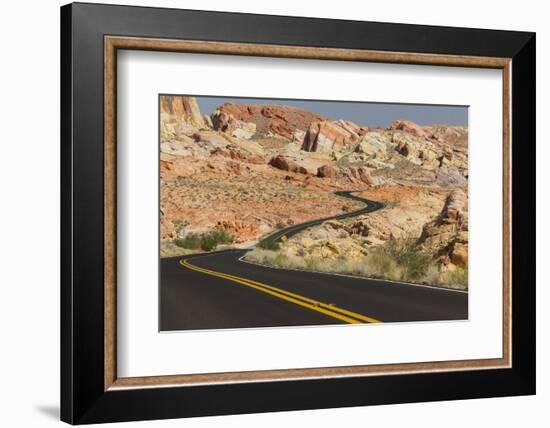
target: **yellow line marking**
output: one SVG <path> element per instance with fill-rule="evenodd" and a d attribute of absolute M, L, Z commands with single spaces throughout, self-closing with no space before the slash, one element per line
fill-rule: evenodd
<path fill-rule="evenodd" d="M 298 305 L 324 314 L 351 324 L 357 324 L 362 322 L 373 323 L 380 323 L 381 321 L 332 305 L 330 305 L 314 300 L 301 295 L 259 282 L 237 276 L 211 270 L 194 265 L 184 259 L 180 259 L 181 265 L 192 270 L 218 277 L 242 284 L 266 293 Z"/>

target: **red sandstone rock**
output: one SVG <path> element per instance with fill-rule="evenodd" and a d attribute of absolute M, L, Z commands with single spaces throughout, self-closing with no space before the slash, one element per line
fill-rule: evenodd
<path fill-rule="evenodd" d="M 238 138 L 249 139 L 256 133 L 256 124 L 249 122 L 245 122 L 237 119 L 231 114 L 218 110 L 216 110 L 211 116 L 211 120 L 213 129 L 219 131 L 227 133 Z"/>
<path fill-rule="evenodd" d="M 451 262 L 456 265 L 461 266 L 468 266 L 468 245 L 460 243 L 455 243 L 450 257 Z"/>
<path fill-rule="evenodd" d="M 388 128 L 388 130 L 397 130 L 413 134 L 419 137 L 427 137 L 425 130 L 419 125 L 411 121 L 398 119 L 393 122 Z"/>
<path fill-rule="evenodd" d="M 293 155 L 286 155 L 282 154 L 274 157 L 269 161 L 269 164 L 274 167 L 285 171 L 301 173 L 302 174 L 317 174 L 317 164 L 309 159 L 305 159 L 299 156 Z"/>
<path fill-rule="evenodd" d="M 233 116 L 234 119 L 244 122 L 250 122 L 255 124 L 257 133 L 263 136 L 274 136 L 283 138 L 289 141 L 293 141 L 294 137 L 294 132 L 297 130 L 305 131 L 312 121 L 326 120 L 326 118 L 322 116 L 302 109 L 280 105 L 245 105 L 228 103 L 219 107 L 217 111 L 224 114 Z"/>
<path fill-rule="evenodd" d="M 318 168 L 317 172 L 317 176 L 323 178 L 336 178 L 341 177 L 341 173 L 339 169 L 333 165 L 327 164 Z"/>
<path fill-rule="evenodd" d="M 358 141 L 360 137 L 368 132 L 368 128 L 359 126 L 350 121 L 336 121 L 325 120 L 321 121 L 316 121 L 311 123 L 304 137 L 302 149 L 311 152 L 325 152 L 338 151 L 343 149 Z"/>

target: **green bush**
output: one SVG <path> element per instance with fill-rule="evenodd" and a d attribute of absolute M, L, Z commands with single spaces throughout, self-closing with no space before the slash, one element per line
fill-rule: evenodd
<path fill-rule="evenodd" d="M 193 233 L 188 234 L 182 238 L 175 239 L 174 242 L 178 247 L 189 249 L 201 249 L 205 251 L 211 251 L 221 244 L 231 244 L 234 240 L 233 236 L 225 230 L 215 230 L 201 235 Z"/>
<path fill-rule="evenodd" d="M 179 236 L 182 231 L 189 223 L 185 220 L 179 219 L 177 219 L 173 221 L 175 231 L 178 236 Z"/>
<path fill-rule="evenodd" d="M 230 233 L 225 230 L 215 230 L 206 234 L 202 235 L 201 240 L 200 247 L 205 251 L 211 251 L 215 249 L 218 245 L 223 244 L 229 244 L 233 242 L 233 237 Z"/>
<path fill-rule="evenodd" d="M 409 242 L 400 245 L 393 240 L 386 245 L 386 250 L 391 257 L 396 261 L 397 265 L 403 269 L 403 275 L 406 280 L 417 280 L 423 277 L 433 263 L 432 257 L 428 254 L 419 250 L 414 243 Z"/>
<path fill-rule="evenodd" d="M 369 254 L 367 260 L 370 269 L 374 275 L 396 280 L 415 281 L 425 278 L 428 273 L 432 274 L 434 261 L 430 255 L 418 249 L 413 242 L 398 243 L 393 239 L 383 246 L 373 249 Z"/>
<path fill-rule="evenodd" d="M 201 238 L 198 234 L 190 233 L 188 234 L 182 238 L 178 238 L 173 241 L 178 247 L 189 249 L 196 249 L 200 247 L 201 239 Z"/>

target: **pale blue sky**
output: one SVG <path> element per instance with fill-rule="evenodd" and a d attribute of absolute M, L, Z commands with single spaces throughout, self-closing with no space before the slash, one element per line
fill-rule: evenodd
<path fill-rule="evenodd" d="M 242 104 L 275 104 L 299 107 L 336 120 L 341 119 L 349 120 L 361 125 L 366 125 L 370 127 L 385 127 L 397 119 L 407 119 L 422 125 L 440 124 L 468 126 L 468 110 L 467 106 L 383 103 L 339 101 L 319 101 L 283 99 L 224 97 L 196 96 L 202 113 L 209 115 L 220 105 L 230 102 Z"/>

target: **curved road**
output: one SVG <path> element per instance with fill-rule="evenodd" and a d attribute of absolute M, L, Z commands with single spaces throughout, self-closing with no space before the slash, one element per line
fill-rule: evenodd
<path fill-rule="evenodd" d="M 314 272 L 280 269 L 257 265 L 240 260 L 248 250 L 244 249 L 232 249 L 186 256 L 161 259 L 160 315 L 160 327 L 161 331 L 182 330 L 317 325 L 389 322 L 450 320 L 464 320 L 468 318 L 468 293 L 459 291 L 380 280 Z M 298 224 L 275 232 L 262 240 L 279 242 L 282 236 L 290 237 L 304 229 L 331 219 L 343 219 L 383 209 L 384 204 L 352 195 L 350 191 L 342 191 L 335 194 L 366 203 L 363 208 L 342 214 Z"/>
<path fill-rule="evenodd" d="M 266 242 L 270 241 L 278 243 L 283 235 L 289 238 L 303 230 L 313 226 L 318 225 L 328 220 L 339 220 L 374 212 L 385 207 L 383 203 L 366 199 L 353 195 L 351 191 L 336 191 L 335 194 L 339 196 L 354 200 L 359 201 L 366 205 L 362 208 L 356 210 L 333 216 L 318 219 L 290 226 L 279 230 L 264 238 L 261 242 Z"/>

